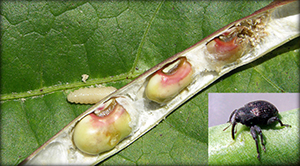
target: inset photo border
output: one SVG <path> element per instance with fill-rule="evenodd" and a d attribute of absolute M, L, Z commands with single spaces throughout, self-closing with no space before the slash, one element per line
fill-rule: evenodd
<path fill-rule="evenodd" d="M 290 166 L 299 163 L 299 146 L 299 93 L 209 93 L 208 98 L 208 112 L 209 130 L 208 139 L 208 164 L 211 165 L 284 165 L 288 162 Z M 247 104 L 259 100 L 267 101 L 276 107 L 279 113 L 280 114 L 276 116 L 284 123 L 281 125 L 276 122 L 265 125 L 252 121 L 252 131 L 249 126 L 239 123 L 233 127 L 232 123 L 227 123 L 232 112 L 241 108 Z M 259 114 L 258 109 L 252 109 L 251 113 L 256 115 Z M 248 121 L 253 116 L 246 114 L 249 116 L 243 116 L 244 120 Z M 238 115 L 242 115 L 246 112 L 241 111 Z M 260 122 L 266 122 L 265 119 L 260 119 Z"/>
<path fill-rule="evenodd" d="M 210 127 L 226 123 L 228 121 L 231 114 L 235 109 L 238 109 L 250 102 L 260 100 L 264 100 L 269 102 L 273 104 L 278 110 L 280 112 L 291 110 L 300 107 L 299 102 L 299 97 L 300 93 L 209 93 L 208 96 L 209 100 L 208 107 L 209 114 L 208 119 L 209 127 Z"/>

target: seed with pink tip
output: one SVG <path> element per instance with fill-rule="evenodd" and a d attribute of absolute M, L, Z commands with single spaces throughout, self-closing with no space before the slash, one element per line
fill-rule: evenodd
<path fill-rule="evenodd" d="M 247 46 L 248 40 L 245 36 L 248 36 L 245 34 L 243 34 L 245 30 L 241 27 L 235 27 L 237 28 L 233 28 L 219 36 L 207 43 L 206 47 L 209 54 L 209 58 L 214 62 L 218 62 L 217 66 L 221 66 L 238 60 L 242 55 L 245 50 L 247 50 Z"/>
<path fill-rule="evenodd" d="M 129 124 L 131 120 L 129 113 L 114 99 L 112 99 L 107 107 L 101 107 L 96 111 L 84 117 L 75 127 L 73 135 L 73 139 L 74 143 L 78 149 L 85 153 L 92 155 L 96 155 L 103 152 L 108 151 L 112 149 L 121 141 L 130 134 L 132 130 Z"/>
<path fill-rule="evenodd" d="M 169 101 L 179 93 L 188 85 L 192 82 L 193 78 L 192 79 L 193 71 L 193 70 L 190 63 L 188 62 L 186 58 L 179 58 L 178 60 L 172 63 L 167 65 L 161 69 L 156 72 L 150 79 L 146 87 L 145 92 L 147 98 L 151 100 L 159 103 L 163 103 Z"/>

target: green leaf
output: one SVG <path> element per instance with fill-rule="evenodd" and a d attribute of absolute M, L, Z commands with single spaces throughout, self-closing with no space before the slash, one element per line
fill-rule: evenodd
<path fill-rule="evenodd" d="M 281 113 L 281 120 L 286 124 L 292 125 L 289 127 L 280 127 L 279 123 L 278 125 L 267 126 L 261 129 L 262 131 L 266 146 L 266 152 L 264 152 L 261 145 L 259 145 L 260 149 L 261 158 L 260 162 L 257 158 L 257 154 L 256 150 L 255 143 L 247 127 L 238 124 L 236 136 L 237 135 L 235 140 L 231 140 L 231 130 L 226 130 L 224 133 L 223 129 L 229 124 L 225 124 L 214 126 L 209 128 L 209 164 L 214 165 L 262 165 L 293 165 L 299 163 L 299 136 L 298 132 L 299 126 L 299 109 L 295 109 Z"/>
<path fill-rule="evenodd" d="M 1 95 L 1 164 L 18 164 L 73 119 L 91 106 L 71 104 L 66 101 L 67 94 L 72 90 L 96 84 L 110 85 L 120 88 L 156 64 L 189 47 L 220 28 L 231 22 L 248 15 L 268 4 L 270 1 L 216 1 L 97 1 L 2 1 L 1 12 Z M 180 107 L 160 124 L 124 150 L 105 161 L 101 164 L 206 164 L 208 160 L 207 94 L 211 92 L 299 92 L 299 39 L 295 39 L 255 62 L 240 68 L 228 74 Z M 86 84 L 80 81 L 82 73 L 90 76 Z"/>

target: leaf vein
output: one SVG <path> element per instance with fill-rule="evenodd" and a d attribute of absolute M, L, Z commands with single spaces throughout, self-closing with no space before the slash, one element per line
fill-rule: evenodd
<path fill-rule="evenodd" d="M 262 73 L 257 67 L 252 68 L 259 74 L 261 75 L 261 77 L 265 80 L 278 91 L 280 92 L 284 92 L 284 89 L 280 88 L 277 84 L 276 86 L 276 83 L 275 83 L 271 80 L 267 78 L 267 76 Z"/>
<path fill-rule="evenodd" d="M 149 33 L 150 29 L 151 26 L 156 17 L 156 16 L 159 11 L 161 7 L 164 2 L 165 1 L 161 1 L 157 7 L 149 22 L 143 35 L 140 43 L 138 47 L 136 57 L 134 61 L 133 65 L 129 73 L 133 74 L 137 65 L 138 61 L 142 51 L 143 46 L 145 43 L 147 34 Z"/>

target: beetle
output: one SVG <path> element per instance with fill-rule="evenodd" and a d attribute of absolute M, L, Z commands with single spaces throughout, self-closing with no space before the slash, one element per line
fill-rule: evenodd
<path fill-rule="evenodd" d="M 257 100 L 259 101 L 253 101 L 248 103 L 243 107 L 234 110 L 231 114 L 228 122 L 230 122 L 232 126 L 231 135 L 232 133 L 232 138 L 234 141 L 235 137 L 235 126 L 236 126 L 238 122 L 248 127 L 250 127 L 250 132 L 256 144 L 256 148 L 258 155 L 257 157 L 260 161 L 260 154 L 258 146 L 258 138 L 257 133 L 260 135 L 261 143 L 263 147 L 263 150 L 266 151 L 261 128 L 260 129 L 259 125 L 267 125 L 271 124 L 275 122 L 279 122 L 281 126 L 291 127 L 291 126 L 287 124 L 283 124 L 281 120 L 278 117 L 278 111 L 276 107 L 272 104 L 269 102 L 261 100 Z M 224 132 L 230 125 L 223 130 Z"/>

